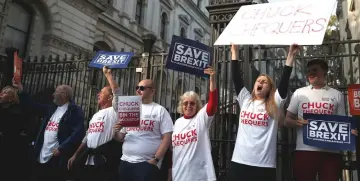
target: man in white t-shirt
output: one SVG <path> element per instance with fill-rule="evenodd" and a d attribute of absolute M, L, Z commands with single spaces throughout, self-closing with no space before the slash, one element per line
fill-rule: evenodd
<path fill-rule="evenodd" d="M 24 106 L 28 107 L 28 109 L 36 109 L 40 111 L 45 112 L 39 132 L 34 145 L 34 161 L 36 162 L 36 166 L 34 174 L 34 181 L 63 181 L 67 180 L 68 173 L 66 167 L 67 161 L 76 150 L 85 134 L 84 127 L 84 118 L 83 111 L 73 102 L 73 89 L 68 85 L 61 85 L 57 87 L 53 95 L 55 106 L 49 105 L 45 105 L 31 101 L 30 97 L 26 93 L 22 92 L 22 86 L 20 82 L 14 82 L 14 87 L 19 88 L 19 93 L 20 103 Z"/>
<path fill-rule="evenodd" d="M 119 141 L 123 141 L 123 154 L 121 158 L 121 163 L 119 169 L 119 175 L 121 180 L 128 181 L 156 181 L 156 180 L 162 160 L 171 143 L 171 135 L 173 127 L 173 122 L 167 110 L 159 104 L 153 102 L 153 98 L 155 91 L 154 81 L 146 79 L 139 82 L 136 88 L 136 94 L 142 97 L 141 114 L 141 121 L 139 127 L 127 127 L 123 129 L 119 122 L 115 129 L 115 138 Z M 118 96 L 121 96 L 121 90 L 115 82 L 109 69 L 104 66 L 103 71 L 114 93 L 113 106 L 116 111 L 117 107 Z"/>
<path fill-rule="evenodd" d="M 297 181 L 308 181 L 315 180 L 318 173 L 320 181 L 338 181 L 341 173 L 341 161 L 342 159 L 339 151 L 331 151 L 303 144 L 302 125 L 309 123 L 305 120 L 303 120 L 303 113 L 338 115 L 346 115 L 345 113 L 344 100 L 341 92 L 327 86 L 325 81 L 328 70 L 328 64 L 323 60 L 319 59 L 315 59 L 308 62 L 307 67 L 307 78 L 310 84 L 310 85 L 296 90 L 293 94 L 288 109 L 284 126 L 297 128 L 297 138 L 294 168 L 294 175 Z M 351 132 L 356 135 L 358 133 L 354 130 Z"/>
<path fill-rule="evenodd" d="M 112 169 L 113 165 L 109 164 L 115 159 L 117 159 L 113 157 L 113 152 L 117 152 L 120 150 L 113 150 L 114 146 L 113 147 L 114 142 L 112 142 L 113 135 L 113 127 L 117 121 L 117 115 L 115 111 L 112 106 L 113 95 L 110 86 L 105 86 L 98 94 L 98 103 L 100 110 L 96 113 L 93 116 L 89 123 L 89 126 L 86 135 L 78 149 L 68 162 L 68 170 L 72 167 L 75 160 L 85 160 L 85 163 L 80 162 L 76 163 L 75 167 L 80 167 L 80 172 L 77 171 L 78 179 L 80 179 L 76 181 L 94 181 L 109 180 L 111 176 L 116 173 L 116 167 Z"/>

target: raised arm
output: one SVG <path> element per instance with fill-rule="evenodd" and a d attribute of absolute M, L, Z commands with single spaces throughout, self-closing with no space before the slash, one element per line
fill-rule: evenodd
<path fill-rule="evenodd" d="M 210 88 L 208 104 L 207 103 L 206 111 L 208 116 L 214 116 L 217 110 L 218 102 L 218 95 L 216 87 L 216 82 L 215 78 L 216 72 L 210 67 L 206 69 L 205 68 L 204 73 L 210 75 Z"/>
<path fill-rule="evenodd" d="M 118 96 L 122 95 L 121 94 L 121 91 L 118 84 L 115 81 L 112 75 L 111 69 L 107 68 L 109 67 L 104 66 L 103 69 L 104 76 L 105 76 L 112 90 L 113 96 L 112 105 L 116 112 L 117 112 L 118 106 Z"/>
<path fill-rule="evenodd" d="M 232 77 L 235 89 L 237 95 L 239 95 L 239 94 L 241 90 L 244 86 L 244 82 L 241 78 L 240 69 L 239 70 L 238 59 L 239 59 L 238 54 L 238 49 L 237 45 L 232 45 L 231 48 L 231 62 L 230 64 L 232 73 Z"/>
<path fill-rule="evenodd" d="M 285 99 L 287 96 L 289 81 L 291 74 L 294 62 L 295 57 L 297 53 L 298 53 L 300 48 L 298 45 L 294 44 L 290 46 L 289 51 L 285 65 L 280 81 L 278 85 L 278 91 L 282 99 Z"/>

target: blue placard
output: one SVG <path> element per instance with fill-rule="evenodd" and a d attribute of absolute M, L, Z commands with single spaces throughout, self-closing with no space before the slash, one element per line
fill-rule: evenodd
<path fill-rule="evenodd" d="M 352 129 L 356 129 L 356 119 L 352 117 L 345 116 L 331 115 L 309 114 L 304 114 L 303 117 L 304 119 L 309 121 L 309 124 L 303 127 L 303 140 L 304 144 L 311 146 L 337 151 L 355 151 L 355 136 L 351 132 Z"/>
<path fill-rule="evenodd" d="M 212 59 L 212 52 L 210 47 L 203 44 L 199 42 L 192 40 L 173 35 L 171 44 L 168 55 L 166 64 L 166 68 L 182 72 L 193 74 L 204 77 L 208 77 L 208 75 L 204 73 L 204 69 L 211 65 Z"/>
<path fill-rule="evenodd" d="M 89 65 L 89 67 L 100 68 L 104 68 L 102 67 L 106 66 L 110 68 L 127 68 L 128 65 L 131 60 L 131 59 L 134 54 L 135 53 L 129 52 L 112 52 L 98 51 L 97 53 L 92 60 Z"/>

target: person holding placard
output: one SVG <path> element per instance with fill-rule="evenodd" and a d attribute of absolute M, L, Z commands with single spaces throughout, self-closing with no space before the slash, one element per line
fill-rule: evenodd
<path fill-rule="evenodd" d="M 167 110 L 159 104 L 153 102 L 153 98 L 155 91 L 155 86 L 153 81 L 148 79 L 140 81 L 136 87 L 136 94 L 141 97 L 142 101 L 141 108 L 141 119 L 139 127 L 123 127 L 120 119 L 114 127 L 115 135 L 115 139 L 123 143 L 123 154 L 121 158 L 121 162 L 119 168 L 119 177 L 125 181 L 156 181 L 163 158 L 171 143 L 171 135 L 173 128 L 173 122 Z M 118 96 L 121 96 L 121 90 L 114 80 L 112 76 L 111 70 L 104 66 L 103 71 L 110 85 L 114 94 L 113 105 L 114 109 L 118 111 Z"/>
<path fill-rule="evenodd" d="M 198 94 L 193 91 L 185 92 L 180 98 L 177 111 L 184 116 L 178 119 L 177 119 L 174 125 L 174 130 L 172 136 L 172 144 L 173 156 L 172 161 L 173 165 L 172 170 L 172 175 L 173 181 L 203 180 L 210 181 L 216 181 L 216 178 L 213 163 L 211 152 L 211 147 L 209 135 L 209 129 L 217 109 L 218 103 L 218 97 L 215 80 L 215 71 L 211 68 L 206 68 L 203 73 L 210 75 L 210 88 L 208 105 L 207 103 L 203 108 Z"/>
<path fill-rule="evenodd" d="M 346 115 L 344 102 L 342 93 L 341 92 L 326 85 L 326 77 L 328 70 L 328 65 L 323 59 L 313 59 L 307 63 L 307 78 L 310 84 L 310 85 L 296 90 L 293 94 L 289 105 L 287 111 L 285 122 L 285 126 L 295 128 L 297 128 L 297 136 L 294 169 L 294 175 L 297 181 L 304 181 L 315 180 L 317 174 L 319 174 L 320 181 L 338 181 L 341 173 L 341 156 L 340 151 L 332 151 L 303 144 L 303 134 L 302 127 L 309 122 L 303 119 L 303 114 L 306 113 L 318 114 L 337 115 Z M 353 135 L 357 135 L 357 131 L 352 130 Z"/>
<path fill-rule="evenodd" d="M 268 75 L 262 74 L 257 77 L 253 90 L 250 93 L 244 85 L 244 82 L 241 78 L 238 62 L 238 51 L 235 45 L 231 46 L 232 58 L 231 64 L 232 70 L 232 77 L 237 95 L 237 100 L 241 109 L 240 114 L 238 131 L 234 150 L 232 158 L 231 167 L 229 176 L 231 181 L 245 180 L 248 181 L 276 181 L 276 150 L 278 125 L 282 125 L 284 115 L 280 112 L 286 100 L 289 80 L 292 70 L 294 59 L 299 50 L 299 46 L 294 44 L 290 46 L 286 64 L 283 70 L 278 89 L 277 90 L 272 80 Z"/>
<path fill-rule="evenodd" d="M 115 161 L 114 152 L 118 151 L 113 149 L 116 147 L 117 142 L 113 142 L 113 127 L 117 121 L 117 114 L 112 105 L 113 95 L 110 86 L 105 86 L 98 94 L 98 103 L 100 110 L 96 113 L 93 116 L 89 123 L 89 127 L 86 135 L 83 140 L 81 144 L 73 156 L 69 159 L 68 163 L 68 167 L 69 171 L 73 166 L 79 167 L 80 174 L 77 174 L 77 181 L 94 181 L 109 180 L 113 172 L 116 174 L 116 170 L 111 167 L 115 164 L 110 164 Z M 75 171 L 79 170 L 75 168 Z"/>

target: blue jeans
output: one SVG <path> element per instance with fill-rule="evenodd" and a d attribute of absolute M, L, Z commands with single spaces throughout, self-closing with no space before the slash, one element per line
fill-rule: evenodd
<path fill-rule="evenodd" d="M 133 163 L 127 162 L 125 161 L 121 161 L 119 168 L 119 181 L 157 181 L 157 176 L 158 178 L 159 171 L 158 167 L 147 162 Z"/>

